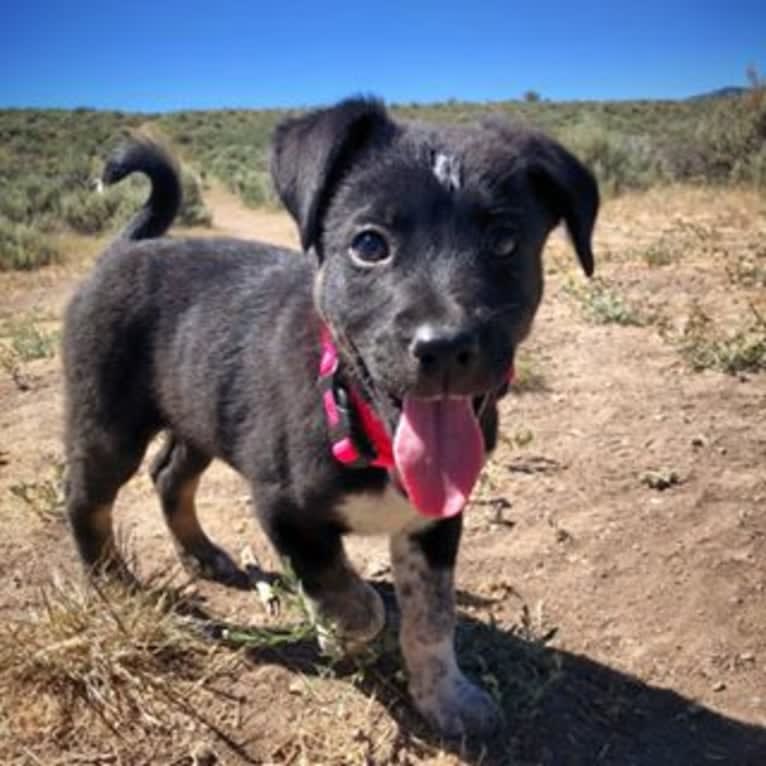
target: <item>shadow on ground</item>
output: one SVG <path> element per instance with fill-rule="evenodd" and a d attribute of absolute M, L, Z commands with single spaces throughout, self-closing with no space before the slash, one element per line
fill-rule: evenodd
<path fill-rule="evenodd" d="M 504 709 L 505 726 L 492 740 L 478 743 L 442 741 L 421 722 L 411 705 L 401 678 L 401 657 L 390 646 L 391 630 L 387 630 L 386 651 L 378 651 L 370 663 L 346 660 L 334 665 L 333 672 L 382 702 L 399 725 L 401 743 L 418 752 L 423 742 L 459 753 L 467 763 L 485 766 L 699 766 L 714 764 L 737 766 L 764 766 L 766 762 L 766 729 L 725 717 L 671 690 L 653 687 L 636 678 L 576 654 L 548 647 L 542 642 L 525 639 L 514 629 L 508 630 L 461 614 L 457 634 L 458 655 L 463 669 L 495 694 Z M 277 647 L 249 649 L 249 659 L 253 664 L 275 663 L 310 676 L 326 672 L 329 660 L 320 656 L 312 639 L 305 639 Z M 391 623 L 396 623 L 396 608 L 391 586 L 375 584 L 387 603 Z M 458 593 L 458 601 L 466 604 L 476 601 L 469 593 Z"/>

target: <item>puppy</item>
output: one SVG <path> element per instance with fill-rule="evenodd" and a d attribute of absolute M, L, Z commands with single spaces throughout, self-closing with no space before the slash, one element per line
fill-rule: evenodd
<path fill-rule="evenodd" d="M 415 706 L 446 736 L 491 732 L 500 715 L 490 696 L 462 676 L 455 659 L 453 573 L 461 531 L 461 513 L 498 431 L 496 400 L 507 391 L 515 350 L 528 334 L 544 288 L 541 253 L 548 234 L 563 219 L 585 273 L 593 272 L 591 238 L 598 207 L 598 190 L 592 175 L 564 148 L 540 134 L 493 119 L 476 126 L 445 127 L 395 121 L 377 100 L 354 99 L 283 121 L 274 133 L 271 170 L 278 194 L 297 225 L 304 254 L 255 242 L 227 239 L 161 239 L 181 203 L 178 175 L 171 159 L 155 144 L 135 141 L 111 158 L 104 175 L 109 184 L 137 170 L 149 175 L 153 188 L 146 205 L 102 256 L 67 308 L 63 345 L 67 396 L 66 451 L 69 466 L 68 513 L 79 553 L 88 568 L 129 576 L 114 543 L 111 512 L 118 490 L 138 469 L 150 439 L 165 430 L 168 441 L 150 469 L 167 523 L 183 559 L 211 578 L 234 582 L 240 575 L 230 557 L 207 537 L 196 517 L 194 498 L 200 477 L 213 458 L 224 460 L 249 480 L 259 519 L 274 546 L 296 573 L 318 623 L 350 650 L 376 636 L 386 620 L 380 597 L 351 567 L 341 542 L 347 532 L 389 534 L 392 567 L 401 616 L 401 644 Z"/>

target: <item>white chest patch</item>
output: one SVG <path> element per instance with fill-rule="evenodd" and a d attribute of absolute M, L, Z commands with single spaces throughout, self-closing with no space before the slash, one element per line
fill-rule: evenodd
<path fill-rule="evenodd" d="M 364 535 L 375 535 L 379 534 L 394 535 L 403 531 L 412 532 L 424 529 L 434 521 L 418 513 L 402 495 L 389 485 L 383 493 L 361 493 L 353 495 L 338 508 L 338 515 L 343 523 L 354 533 Z"/>
<path fill-rule="evenodd" d="M 459 189 L 461 185 L 461 170 L 460 165 L 457 159 L 451 156 L 441 153 L 437 153 L 434 158 L 433 169 L 434 174 L 441 184 L 451 191 Z"/>

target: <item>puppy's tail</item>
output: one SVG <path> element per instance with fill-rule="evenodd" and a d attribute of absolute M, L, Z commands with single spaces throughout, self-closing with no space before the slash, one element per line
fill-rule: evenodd
<path fill-rule="evenodd" d="M 151 192 L 146 202 L 117 237 L 123 240 L 139 240 L 161 236 L 168 229 L 178 212 L 182 199 L 182 190 L 178 165 L 170 153 L 158 143 L 145 136 L 134 136 L 116 149 L 107 161 L 102 176 L 104 185 L 113 185 L 134 172 L 143 172 L 151 181 Z"/>

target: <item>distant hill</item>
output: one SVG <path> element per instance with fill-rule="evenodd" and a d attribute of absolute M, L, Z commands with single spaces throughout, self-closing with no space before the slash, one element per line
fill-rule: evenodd
<path fill-rule="evenodd" d="M 687 98 L 688 101 L 702 101 L 733 97 L 741 95 L 749 89 L 741 86 L 727 86 L 703 93 L 694 95 Z"/>
<path fill-rule="evenodd" d="M 148 182 L 138 178 L 100 195 L 93 194 L 93 179 L 101 173 L 104 158 L 128 130 L 144 127 L 168 139 L 182 159 L 195 171 L 203 185 L 207 177 L 217 178 L 251 206 L 276 204 L 269 171 L 269 139 L 278 121 L 289 112 L 282 110 L 227 109 L 177 112 L 155 115 L 82 109 L 0 109 L 0 253 L 7 242 L 15 254 L 20 237 L 46 236 L 66 229 L 93 235 L 118 228 L 141 203 Z M 736 99 L 746 88 L 726 87 L 687 99 L 674 101 L 554 102 L 510 101 L 474 104 L 453 99 L 443 103 L 390 105 L 395 116 L 437 123 L 467 123 L 490 114 L 541 129 L 557 138 L 595 171 L 604 195 L 666 182 L 755 183 L 764 186 L 763 158 L 766 147 L 762 131 L 766 99 Z M 200 199 L 194 178 L 185 192 L 189 201 Z M 195 220 L 205 215 L 192 203 L 189 214 Z"/>

